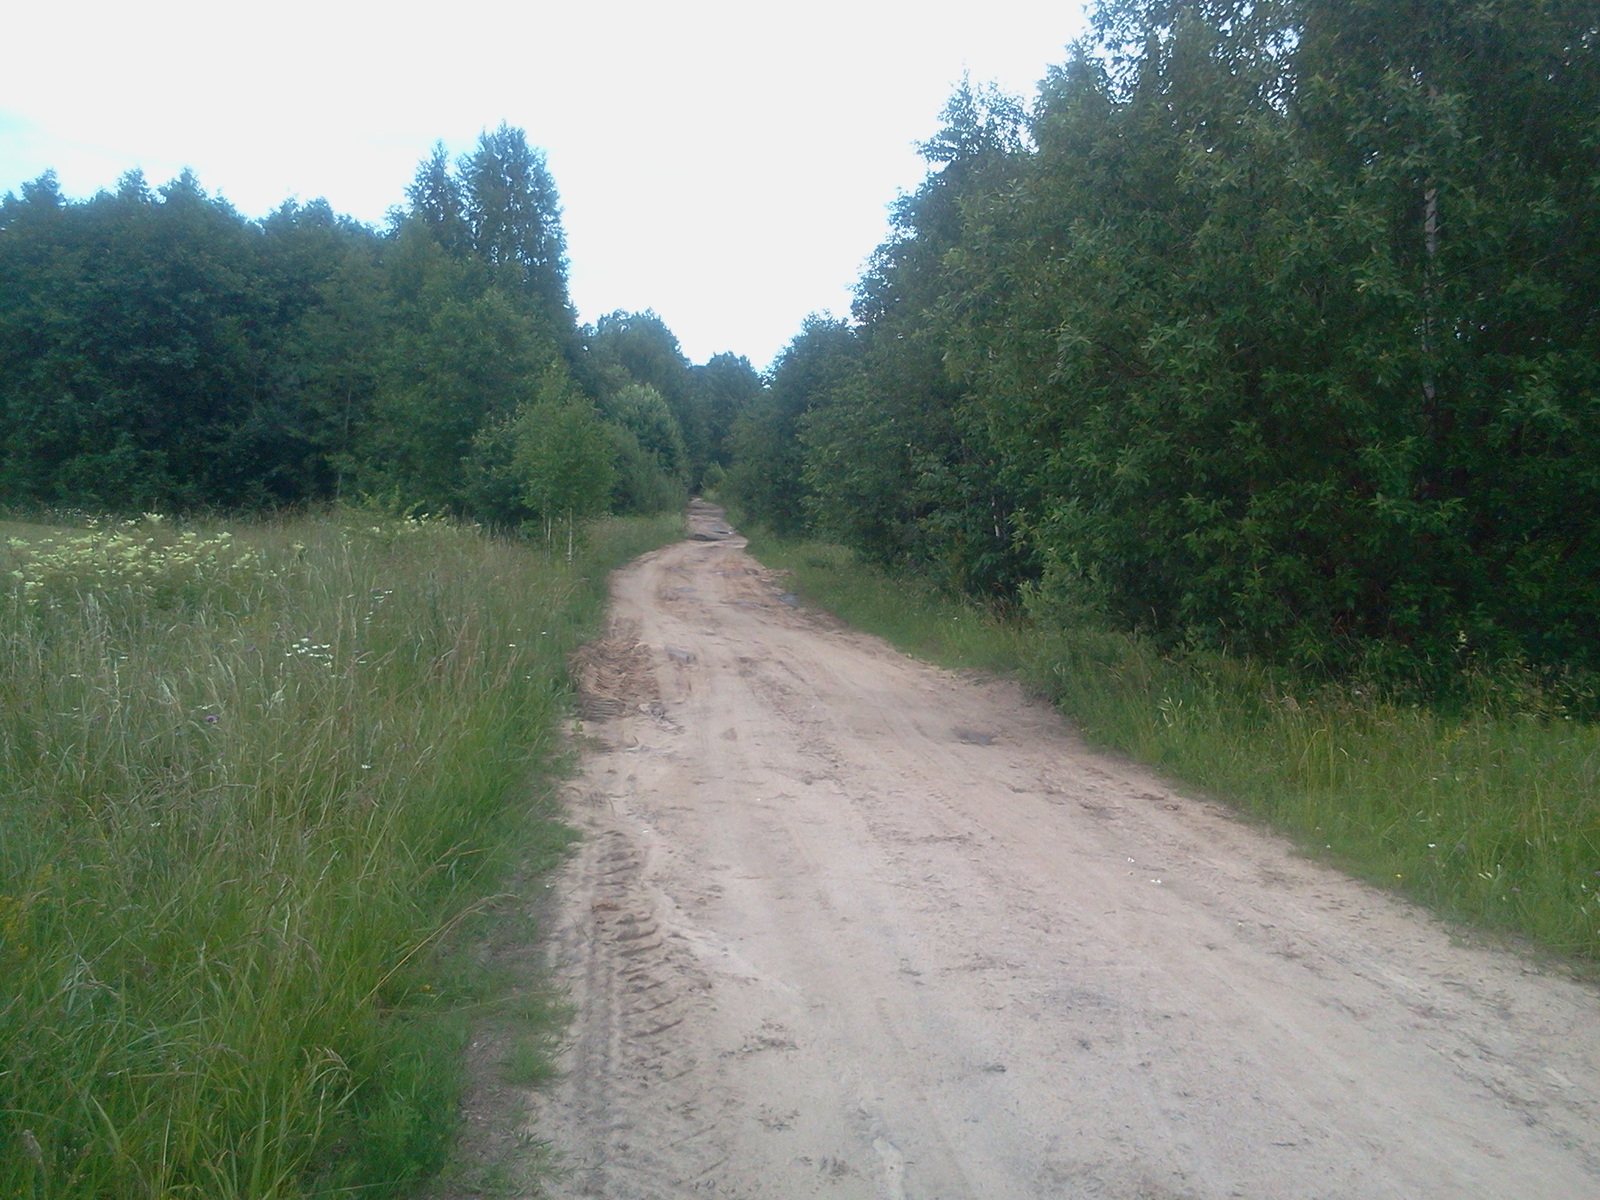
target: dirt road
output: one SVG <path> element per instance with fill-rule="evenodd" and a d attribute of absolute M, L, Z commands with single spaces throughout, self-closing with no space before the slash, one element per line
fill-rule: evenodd
<path fill-rule="evenodd" d="M 613 632 L 586 663 L 588 752 L 574 807 L 590 837 L 560 882 L 555 956 L 578 1009 L 564 1083 L 537 1100 L 536 1131 L 554 1142 L 570 1168 L 558 1196 L 1002 1200 L 1027 1197 L 1575 1200 L 1600 1196 L 1600 1008 L 1593 991 L 1505 954 L 1456 945 L 1443 928 L 1400 903 L 1290 854 L 1282 844 L 1120 762 L 1086 752 L 1052 711 L 1005 683 L 966 679 L 918 663 L 798 606 L 702 505 L 693 516 L 703 537 L 647 556 L 617 576 Z"/>

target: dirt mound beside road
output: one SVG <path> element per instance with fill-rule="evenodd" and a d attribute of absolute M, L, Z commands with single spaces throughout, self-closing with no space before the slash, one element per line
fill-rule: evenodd
<path fill-rule="evenodd" d="M 562 1084 L 533 1098 L 536 1136 L 551 1139 L 569 1167 L 555 1194 L 637 1200 L 656 1197 L 1017 1198 L 1485 1198 L 1600 1198 L 1600 1007 L 1592 990 L 1500 953 L 1455 945 L 1442 927 L 1401 903 L 1292 855 L 1284 845 L 1122 763 L 1086 752 L 1054 713 L 1006 683 L 962 680 L 794 606 L 707 505 L 690 518 L 704 537 L 644 557 L 616 578 L 613 635 L 582 664 L 588 750 L 572 804 L 589 837 L 558 883 L 555 964 L 578 1009 Z"/>
<path fill-rule="evenodd" d="M 624 623 L 617 623 L 606 638 L 581 647 L 571 658 L 569 669 L 577 691 L 580 715 L 587 720 L 604 720 L 636 708 L 646 711 L 659 706 L 659 691 L 654 671 L 654 657 L 649 646 L 639 641 L 633 629 Z"/>

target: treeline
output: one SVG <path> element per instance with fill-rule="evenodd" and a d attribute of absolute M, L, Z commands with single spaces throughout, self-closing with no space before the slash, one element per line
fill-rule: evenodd
<path fill-rule="evenodd" d="M 404 204 L 381 231 L 334 213 L 326 202 L 286 203 L 263 220 L 247 220 L 188 173 L 156 190 L 134 171 L 113 190 L 79 202 L 65 198 L 50 173 L 0 201 L 0 496 L 8 502 L 123 511 L 272 507 L 341 498 L 553 530 L 599 511 L 652 511 L 677 505 L 709 470 L 721 470 L 732 412 L 760 390 L 761 381 L 746 359 L 726 354 L 694 367 L 656 315 L 617 313 L 581 328 L 568 298 L 566 250 L 558 195 L 543 158 L 520 130 L 501 125 L 455 162 L 440 148 L 421 165 Z"/>
<path fill-rule="evenodd" d="M 748 512 L 783 530 L 808 526 L 883 562 L 916 568 L 971 593 L 1027 603 L 1041 619 L 1103 621 L 1148 632 L 1169 646 L 1226 646 L 1311 667 L 1439 679 L 1465 666 L 1514 661 L 1547 672 L 1600 667 L 1600 17 L 1592 0 L 1102 0 L 1088 36 L 1042 84 L 1030 106 L 979 86 L 959 89 L 925 152 L 931 172 L 895 209 L 895 229 L 859 283 L 853 323 L 813 319 L 777 363 L 770 389 L 737 428 L 730 485 Z"/>

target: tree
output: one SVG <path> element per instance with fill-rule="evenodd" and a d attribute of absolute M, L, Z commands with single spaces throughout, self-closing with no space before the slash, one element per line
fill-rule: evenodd
<path fill-rule="evenodd" d="M 544 526 L 546 544 L 550 544 L 558 526 L 565 525 L 568 559 L 573 555 L 579 522 L 607 511 L 613 486 L 615 444 L 596 410 L 574 387 L 564 368 L 554 364 L 544 375 L 536 400 L 520 412 L 515 421 L 516 467 L 523 481 L 525 502 Z"/>
<path fill-rule="evenodd" d="M 565 251 L 559 202 L 542 153 L 529 147 L 522 130 L 503 125 L 480 136 L 476 149 L 452 166 L 441 146 L 422 164 L 409 194 L 412 206 L 393 228 L 381 262 L 389 325 L 381 338 L 380 362 L 358 454 L 360 487 L 407 504 L 471 512 L 496 523 L 515 523 L 526 515 L 512 480 L 511 426 L 537 393 L 552 361 L 576 356 L 576 324 L 567 298 Z"/>
<path fill-rule="evenodd" d="M 603 400 L 632 384 L 648 384 L 663 398 L 679 427 L 687 453 L 684 469 L 691 485 L 697 483 L 710 456 L 710 442 L 703 398 L 696 388 L 691 366 L 666 323 L 655 312 L 629 313 L 620 310 L 602 317 L 587 336 L 582 373 L 590 389 Z"/>
<path fill-rule="evenodd" d="M 413 182 L 407 190 L 411 218 L 425 228 L 432 239 L 454 258 L 465 258 L 474 248 L 472 231 L 469 227 L 461 182 L 454 173 L 444 144 L 438 141 L 429 157 L 420 164 Z"/>
<path fill-rule="evenodd" d="M 731 461 L 729 439 L 736 418 L 759 398 L 763 387 L 760 375 L 744 356 L 723 353 L 692 369 L 699 410 L 704 414 L 709 459 L 725 470 Z"/>
<path fill-rule="evenodd" d="M 528 148 L 522 132 L 502 125 L 455 165 L 440 146 L 418 169 L 408 200 L 384 236 L 333 212 L 325 202 L 287 203 L 259 222 L 246 220 L 187 173 L 156 191 L 136 171 L 87 202 L 66 201 L 49 175 L 0 201 L 0 487 L 14 497 L 125 509 L 277 504 L 360 490 L 400 505 L 463 511 L 481 480 L 479 433 L 502 425 L 532 398 L 550 361 L 577 359 L 576 326 L 567 299 L 559 202 L 541 154 Z"/>
<path fill-rule="evenodd" d="M 650 453 L 665 475 L 682 480 L 688 469 L 687 453 L 678 422 L 659 392 L 649 384 L 629 384 L 607 399 L 601 409 L 605 417 L 630 432 L 644 450 Z"/>
<path fill-rule="evenodd" d="M 551 361 L 560 357 L 560 349 L 541 324 L 503 293 L 492 288 L 469 300 L 447 297 L 434 304 L 400 311 L 386 346 L 379 387 L 371 402 L 371 416 L 361 444 L 361 485 L 372 494 L 386 494 L 433 511 L 461 510 L 475 437 L 532 399 Z M 443 257 L 434 260 L 434 268 L 447 274 L 454 268 Z"/>
<path fill-rule="evenodd" d="M 566 245 L 558 194 L 542 151 L 528 147 L 524 131 L 503 123 L 495 130 L 481 133 L 476 150 L 462 159 L 459 169 L 459 189 L 472 250 L 487 267 L 495 285 L 511 293 L 529 297 L 552 326 L 566 331 L 574 324 L 567 289 Z"/>
<path fill-rule="evenodd" d="M 985 595 L 1032 591 L 1042 612 L 1092 609 L 1173 643 L 1224 643 L 1335 669 L 1380 661 L 1415 676 L 1458 666 L 1464 655 L 1600 664 L 1600 408 L 1600 328 L 1591 311 L 1600 265 L 1600 72 L 1592 3 L 1507 0 L 1107 0 L 1096 7 L 1093 36 L 1046 80 L 1024 127 L 1017 104 L 964 84 L 927 147 L 929 178 L 896 206 L 896 226 L 860 283 L 847 365 L 835 373 L 799 369 L 827 338 L 810 327 L 779 367 L 768 395 L 735 424 L 731 490 L 759 516 L 790 523 L 799 502 L 817 527 L 869 554 Z"/>
<path fill-rule="evenodd" d="M 946 106 L 941 130 L 922 147 L 932 170 L 922 186 L 895 205 L 893 236 L 878 250 L 858 288 L 854 313 L 860 325 L 859 381 L 813 403 L 801 424 L 809 512 L 819 527 L 881 563 L 914 565 L 957 589 L 991 597 L 1009 594 L 1027 570 L 1016 551 L 1011 482 L 999 472 L 985 426 L 968 405 L 968 383 L 952 354 L 952 327 L 966 306 L 953 298 L 957 270 L 971 244 L 970 223 L 990 195 L 1012 187 L 1020 170 L 1022 109 L 1016 100 L 994 88 L 963 82 Z"/>
<path fill-rule="evenodd" d="M 293 401 L 274 366 L 283 331 L 293 318 L 294 304 L 264 268 L 263 232 L 219 199 L 212 199 L 187 172 L 155 193 L 137 172 L 124 176 L 116 192 L 69 205 L 47 178 L 0 204 L 0 417 L 1 473 L 11 493 L 49 501 L 118 507 L 256 503 L 292 496 L 304 482 Z"/>
<path fill-rule="evenodd" d="M 785 535 L 799 532 L 805 525 L 804 459 L 798 435 L 807 408 L 850 380 L 856 372 L 857 342 L 847 323 L 813 313 L 776 362 L 769 388 L 735 421 L 731 437 L 733 462 L 727 484 L 730 497 L 752 518 Z"/>

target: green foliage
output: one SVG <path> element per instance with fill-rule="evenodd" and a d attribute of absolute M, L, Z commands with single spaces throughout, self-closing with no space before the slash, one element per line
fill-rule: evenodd
<path fill-rule="evenodd" d="M 593 406 L 574 388 L 563 367 L 552 367 L 546 374 L 537 399 L 519 413 L 514 424 L 515 467 L 523 487 L 524 501 L 535 518 L 543 523 L 546 541 L 550 543 L 559 527 L 565 531 L 568 558 L 572 557 L 578 523 L 607 511 L 615 478 L 615 442 Z"/>
<path fill-rule="evenodd" d="M 535 517 L 528 505 L 526 482 L 518 462 L 518 413 L 503 416 L 482 428 L 474 436 L 471 452 L 464 465 L 463 502 L 466 508 L 492 529 L 501 532 L 518 531 Z"/>
<path fill-rule="evenodd" d="M 409 216 L 412 222 L 427 231 L 428 239 L 454 258 L 463 259 L 471 252 L 472 242 L 460 180 L 454 172 L 446 147 L 439 141 L 430 155 L 420 166 L 406 194 L 410 202 Z"/>
<path fill-rule="evenodd" d="M 611 501 L 613 511 L 620 513 L 650 513 L 681 509 L 685 498 L 685 491 L 681 478 L 666 473 L 657 454 L 643 446 L 633 430 L 612 423 L 609 427 L 614 449 L 614 478 Z"/>
<path fill-rule="evenodd" d="M 852 375 L 855 347 L 854 337 L 844 323 L 813 314 L 776 362 L 771 384 L 734 422 L 731 435 L 733 465 L 727 476 L 729 498 L 755 519 L 787 534 L 803 527 L 807 481 L 803 480 L 804 462 L 798 438 L 808 404 L 820 403 Z"/>
<path fill-rule="evenodd" d="M 855 327 L 835 334 L 835 363 L 819 371 L 811 353 L 780 362 L 773 389 L 788 392 L 787 407 L 803 410 L 788 435 L 789 415 L 769 407 L 763 427 L 746 429 L 744 439 L 765 463 L 779 462 L 786 453 L 770 444 L 797 435 L 801 460 L 799 489 L 789 483 L 786 469 L 758 471 L 782 482 L 782 498 L 750 495 L 742 501 L 774 522 L 803 495 L 803 512 L 817 529 L 844 540 L 878 562 L 914 564 L 940 582 L 992 598 L 1012 592 L 1029 567 L 1015 551 L 1014 492 L 979 413 L 968 403 L 949 367 L 951 315 L 947 301 L 961 240 L 964 196 L 1003 177 L 1019 147 L 1020 106 L 994 89 L 962 84 L 943 115 L 945 126 L 923 149 L 939 169 L 895 207 L 895 236 L 878 250 L 858 289 Z"/>
<path fill-rule="evenodd" d="M 565 247 L 558 198 L 541 153 L 529 147 L 522 131 L 504 125 L 481 136 L 476 150 L 451 167 L 441 147 L 420 169 L 410 192 L 412 209 L 399 223 L 385 249 L 381 284 L 388 293 L 387 320 L 376 332 L 379 343 L 368 421 L 356 441 L 356 483 L 367 493 L 399 495 L 431 511 L 470 511 L 496 523 L 512 523 L 522 515 L 508 488 L 504 428 L 535 401 L 550 364 L 574 352 L 577 334 L 566 291 Z"/>
<path fill-rule="evenodd" d="M 10 528 L 0 556 L 0 1030 L 0 1195 L 131 1200 L 197 1195 L 247 1199 L 392 1195 L 438 1166 L 453 1135 L 458 1066 L 475 995 L 447 948 L 528 846 L 547 860 L 565 837 L 539 784 L 564 706 L 565 656 L 596 629 L 608 569 L 677 532 L 639 523 L 601 529 L 592 554 L 569 567 L 455 523 L 344 512 L 330 518 L 226 531 L 153 521 L 87 531 Z"/>
<path fill-rule="evenodd" d="M 63 200 L 49 175 L 0 202 L 0 488 L 13 497 L 133 509 L 162 505 L 262 503 L 293 496 L 314 483 L 317 469 L 279 355 L 291 327 L 314 297 L 315 284 L 359 230 L 339 226 L 323 208 L 281 209 L 263 226 L 250 225 L 186 174 L 155 193 L 133 172 L 112 192 L 75 205 Z"/>
<path fill-rule="evenodd" d="M 676 338 L 655 312 L 631 313 L 619 311 L 604 316 L 589 333 L 579 375 L 609 414 L 613 413 L 619 396 L 633 386 L 649 386 L 664 403 L 676 427 L 676 435 L 666 435 L 682 445 L 682 458 L 675 463 L 663 462 L 665 471 L 696 481 L 712 453 L 707 397 L 699 389 L 694 369 L 683 356 Z M 651 435 L 635 430 L 646 449 L 664 452 Z"/>
<path fill-rule="evenodd" d="M 659 392 L 650 384 L 628 384 L 610 396 L 603 405 L 604 416 L 632 434 L 638 445 L 653 458 L 659 471 L 666 476 L 682 478 L 689 469 L 688 454 L 679 423 Z"/>
<path fill-rule="evenodd" d="M 541 372 L 557 353 L 556 344 L 541 325 L 504 294 L 492 288 L 469 300 L 450 298 L 414 313 L 395 330 L 360 451 L 361 466 L 356 475 L 363 489 L 374 493 L 393 490 L 432 512 L 463 508 L 466 467 L 478 432 L 533 398 Z"/>
<path fill-rule="evenodd" d="M 1094 35 L 1044 81 L 1027 121 L 1008 98 L 963 84 L 925 150 L 932 168 L 859 286 L 852 366 L 754 406 L 734 437 L 733 489 L 752 514 L 792 529 L 802 502 L 811 524 L 883 563 L 904 563 L 977 596 L 1030 599 L 1036 613 L 1089 612 L 1173 646 L 1246 649 L 1317 672 L 1373 671 L 1439 688 L 1494 663 L 1524 662 L 1547 675 L 1600 668 L 1600 330 L 1590 312 L 1600 261 L 1600 67 L 1590 10 L 1561 0 L 1386 4 L 1371 0 L 1108 0 L 1096 8 Z"/>
<path fill-rule="evenodd" d="M 762 380 L 747 358 L 729 353 L 715 355 L 706 363 L 693 369 L 696 385 L 702 402 L 710 451 L 711 461 L 725 470 L 731 459 L 729 440 L 734 422 L 738 415 L 757 400 L 763 389 Z"/>
<path fill-rule="evenodd" d="M 719 493 L 726 479 L 726 473 L 720 462 L 712 462 L 708 467 L 704 475 L 702 483 L 702 492 L 708 498 L 715 498 Z"/>
<path fill-rule="evenodd" d="M 527 299 L 550 327 L 572 336 L 574 321 L 567 293 L 566 248 L 558 194 L 541 151 L 528 146 L 524 131 L 502 123 L 494 132 L 484 131 L 474 152 L 462 159 L 458 167 L 458 188 L 469 244 L 478 261 L 487 267 L 491 284 Z"/>
<path fill-rule="evenodd" d="M 657 315 L 614 313 L 580 333 L 570 304 L 559 199 L 542 154 L 504 123 L 454 161 L 440 144 L 416 171 L 405 207 L 382 234 L 335 215 L 325 202 L 287 203 L 260 222 L 247 221 L 186 174 L 155 193 L 136 172 L 88 202 L 67 201 L 49 174 L 0 201 L 0 495 L 12 503 L 75 504 L 94 510 L 257 508 L 358 496 L 389 511 L 463 514 L 509 530 L 537 520 L 548 533 L 600 511 L 656 512 L 676 505 L 712 462 L 726 463 L 730 423 L 763 389 L 749 362 L 728 354 L 693 368 Z M 541 428 L 571 431 L 579 461 L 558 481 L 552 436 Z M 591 462 L 603 440 L 611 447 L 608 470 Z M 598 433 L 587 410 L 598 405 L 607 425 Z M 598 490 L 583 499 L 571 491 L 581 480 Z M 568 398 L 550 407 L 549 379 Z"/>
<path fill-rule="evenodd" d="M 517 129 L 485 131 L 474 151 L 453 164 L 440 146 L 419 169 L 405 210 L 384 235 L 334 215 L 325 202 L 286 204 L 261 222 L 248 222 L 186 174 L 155 193 L 133 172 L 112 192 L 69 203 L 49 175 L 0 201 L 0 492 L 14 502 L 68 503 L 109 510 L 272 506 L 351 494 L 392 497 L 396 507 L 460 513 L 485 502 L 484 516 L 501 521 L 507 509 L 479 462 L 480 440 L 532 401 L 548 363 L 578 358 L 578 335 L 566 291 L 565 253 L 558 198 L 543 158 Z"/>
<path fill-rule="evenodd" d="M 1040 392 L 1045 423 L 1018 431 L 1060 447 L 1038 473 L 1040 545 L 1098 565 L 1115 609 L 1168 634 L 1255 646 L 1311 663 L 1366 656 L 1378 641 L 1414 665 L 1449 666 L 1461 641 L 1492 655 L 1538 646 L 1551 659 L 1587 653 L 1579 637 L 1556 649 L 1549 629 L 1583 621 L 1595 575 L 1569 505 L 1539 509 L 1537 478 L 1552 470 L 1581 496 L 1591 487 L 1580 447 L 1591 434 L 1581 416 L 1550 444 L 1515 399 L 1551 352 L 1561 356 L 1574 415 L 1589 408 L 1591 334 L 1563 337 L 1573 261 L 1547 237 L 1585 237 L 1550 209 L 1557 195 L 1530 196 L 1526 141 L 1487 152 L 1488 124 L 1471 116 L 1501 84 L 1431 77 L 1442 47 L 1471 52 L 1447 27 L 1473 15 L 1447 4 L 1425 37 L 1395 26 L 1395 10 L 1341 5 L 1334 44 L 1311 33 L 1274 55 L 1285 10 L 1255 9 L 1260 24 L 1208 25 L 1190 13 L 1142 53 L 1124 91 L 1086 104 L 1107 126 L 1083 157 L 1125 159 L 1109 137 L 1143 147 L 1144 184 L 1130 198 L 1114 175 L 1081 201 L 1050 179 L 1042 191 L 1086 211 L 1081 234 L 1064 247 L 1058 349 Z M 1514 564 L 1539 542 L 1575 569 L 1558 585 L 1541 589 L 1542 622 L 1505 604 L 1527 584 Z M 1039 121 L 1077 121 L 1082 91 L 1043 104 Z M 1532 285 L 1534 330 L 1505 300 Z M 1084 188 L 1071 154 L 1072 191 Z M 1308 5 L 1286 15 L 1312 22 Z"/>

